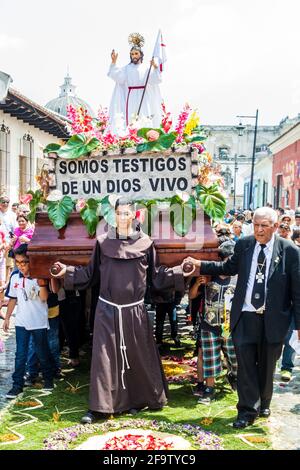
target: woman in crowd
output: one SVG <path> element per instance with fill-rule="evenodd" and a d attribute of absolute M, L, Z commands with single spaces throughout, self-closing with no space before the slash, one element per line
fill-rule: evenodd
<path fill-rule="evenodd" d="M 11 243 L 13 249 L 14 249 L 18 248 L 21 244 L 25 243 L 29 243 L 32 237 L 34 232 L 34 228 L 30 225 L 28 218 L 26 215 L 22 214 L 23 215 L 18 215 L 17 219 L 18 227 L 15 228 L 13 238 L 12 236 Z"/>

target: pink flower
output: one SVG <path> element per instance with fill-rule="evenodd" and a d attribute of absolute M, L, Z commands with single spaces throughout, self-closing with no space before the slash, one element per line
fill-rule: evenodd
<path fill-rule="evenodd" d="M 20 202 L 23 204 L 29 204 L 29 203 L 33 198 L 34 197 L 30 194 L 26 194 L 20 197 Z"/>
<path fill-rule="evenodd" d="M 126 139 L 128 139 L 134 142 L 135 143 L 140 143 L 142 142 L 142 138 L 138 137 L 137 134 L 138 129 L 133 127 L 134 126 L 128 126 L 127 131 L 128 129 L 128 136 L 127 134 Z"/>
<path fill-rule="evenodd" d="M 85 199 L 78 199 L 76 204 L 76 208 L 77 212 L 79 212 L 86 206 L 86 202 Z"/>
<path fill-rule="evenodd" d="M 158 140 L 160 135 L 159 132 L 158 132 L 154 130 L 151 130 L 146 133 L 147 140 L 151 142 L 156 141 Z"/>
<path fill-rule="evenodd" d="M 205 151 L 205 147 L 202 144 L 198 143 L 199 144 L 195 143 L 192 143 L 191 147 L 192 145 L 192 147 L 197 149 L 199 154 L 203 153 Z"/>
<path fill-rule="evenodd" d="M 146 215 L 146 209 L 140 209 L 136 211 L 136 220 L 142 224 L 144 223 Z"/>
<path fill-rule="evenodd" d="M 168 133 L 172 125 L 172 120 L 171 113 L 166 111 L 166 108 L 164 103 L 163 101 L 161 105 L 162 109 L 163 117 L 162 119 L 161 126 L 165 133 Z"/>
<path fill-rule="evenodd" d="M 97 126 L 102 133 L 105 131 L 108 126 L 109 119 L 108 110 L 107 108 L 102 108 L 102 106 L 100 106 L 100 108 L 98 111 L 98 117 L 99 123 L 98 121 Z"/>
<path fill-rule="evenodd" d="M 87 133 L 91 131 L 93 131 L 92 118 L 92 117 L 88 115 L 87 110 L 80 106 L 77 109 L 71 105 L 70 104 L 67 108 L 67 116 L 69 120 L 70 118 L 73 135 L 74 134 L 83 133 Z"/>
<path fill-rule="evenodd" d="M 178 118 L 178 121 L 175 130 L 177 134 L 176 143 L 182 142 L 185 125 L 188 119 L 191 109 L 189 105 L 187 104 L 186 104 L 183 109 Z"/>
<path fill-rule="evenodd" d="M 113 135 L 109 129 L 100 139 L 105 149 L 109 149 L 116 145 L 118 145 L 119 141 L 119 139 L 114 133 Z"/>

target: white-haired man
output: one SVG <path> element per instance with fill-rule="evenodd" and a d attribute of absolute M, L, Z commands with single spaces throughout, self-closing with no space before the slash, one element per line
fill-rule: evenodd
<path fill-rule="evenodd" d="M 187 258 L 200 268 L 200 274 L 209 274 L 238 275 L 237 285 L 232 303 L 231 316 L 231 329 L 238 362 L 237 390 L 238 394 L 238 415 L 233 425 L 237 430 L 252 425 L 257 416 L 266 417 L 270 416 L 270 406 L 273 390 L 273 378 L 276 362 L 280 356 L 283 342 L 293 316 L 300 340 L 300 262 L 299 249 L 289 241 L 275 235 L 278 225 L 276 212 L 267 206 L 256 210 L 253 217 L 254 235 L 242 238 L 236 243 L 233 256 L 224 262 L 201 262 L 192 258 Z"/>

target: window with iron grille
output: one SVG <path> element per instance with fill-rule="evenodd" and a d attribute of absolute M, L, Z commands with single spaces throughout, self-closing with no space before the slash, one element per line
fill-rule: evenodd
<path fill-rule="evenodd" d="M 9 178 L 10 156 L 10 131 L 8 127 L 3 124 L 0 127 L 0 192 L 6 192 L 9 184 Z"/>
<path fill-rule="evenodd" d="M 28 133 L 23 136 L 21 140 L 21 150 L 19 158 L 19 173 L 20 177 L 19 182 L 19 191 L 21 195 L 25 193 L 29 189 L 33 187 L 34 183 L 34 177 L 36 173 L 36 169 L 34 165 L 34 141 L 31 135 Z"/>

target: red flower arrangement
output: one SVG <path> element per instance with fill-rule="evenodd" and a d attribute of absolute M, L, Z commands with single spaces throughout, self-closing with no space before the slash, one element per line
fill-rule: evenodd
<path fill-rule="evenodd" d="M 174 448 L 173 443 L 165 440 L 159 437 L 155 436 L 151 434 L 145 435 L 141 435 L 127 434 L 120 437 L 114 437 L 106 441 L 105 446 L 100 450 L 169 450 Z"/>
<path fill-rule="evenodd" d="M 77 110 L 74 106 L 70 105 L 67 108 L 67 116 L 71 121 L 71 125 L 73 134 L 84 133 L 85 133 L 89 132 L 93 130 L 92 119 L 92 117 L 88 115 L 88 114 L 87 110 L 82 107 L 78 107 Z"/>
<path fill-rule="evenodd" d="M 183 141 L 183 137 L 185 125 L 188 119 L 191 109 L 189 105 L 187 104 L 186 104 L 183 109 L 178 118 L 178 121 L 176 126 L 175 131 L 177 134 L 176 143 L 182 142 Z"/>
<path fill-rule="evenodd" d="M 167 133 L 169 132 L 172 126 L 172 120 L 171 113 L 166 111 L 166 107 L 163 101 L 161 105 L 162 109 L 163 116 L 162 119 L 161 126 L 164 132 Z"/>

